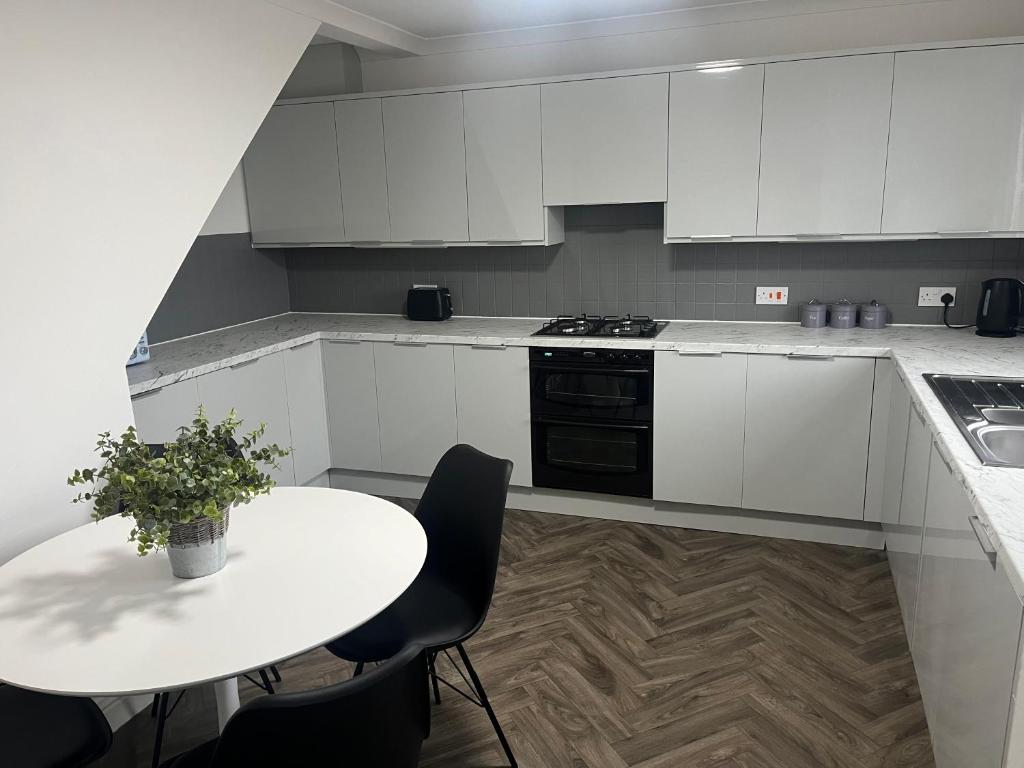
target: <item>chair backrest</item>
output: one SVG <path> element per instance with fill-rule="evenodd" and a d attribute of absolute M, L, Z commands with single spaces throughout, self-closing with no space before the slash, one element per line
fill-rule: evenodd
<path fill-rule="evenodd" d="M 416 768 L 422 744 L 429 732 L 429 706 L 426 657 L 421 647 L 411 645 L 383 665 L 350 680 L 317 690 L 260 697 L 242 706 L 226 724 L 211 761 L 211 768 L 223 768 L 247 765 L 331 765 L 364 768 Z"/>
<path fill-rule="evenodd" d="M 460 444 L 451 448 L 442 456 L 430 478 L 416 510 L 416 515 L 427 535 L 428 549 L 424 571 L 440 578 L 467 601 L 476 614 L 475 632 L 483 622 L 491 601 L 499 558 L 503 519 L 513 462 L 490 456 L 468 445 Z"/>
<path fill-rule="evenodd" d="M 92 764 L 108 752 L 112 743 L 112 733 L 106 718 L 92 699 L 53 695 L 20 689 L 0 682 L 0 764 L 28 768 L 52 768 L 56 766 L 71 768 Z"/>

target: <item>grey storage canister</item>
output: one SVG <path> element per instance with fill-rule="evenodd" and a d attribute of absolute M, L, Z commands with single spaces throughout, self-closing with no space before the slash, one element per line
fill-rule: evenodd
<path fill-rule="evenodd" d="M 812 301 L 799 305 L 800 326 L 807 328 L 820 328 L 826 326 L 826 320 L 827 306 L 819 302 L 815 299 L 810 300 Z"/>
<path fill-rule="evenodd" d="M 867 329 L 882 329 L 886 327 L 888 315 L 888 309 L 886 305 L 880 304 L 877 300 L 873 300 L 868 304 L 864 304 L 860 306 L 860 327 Z"/>
<path fill-rule="evenodd" d="M 843 299 L 828 306 L 830 311 L 829 323 L 830 327 L 838 329 L 847 329 L 855 327 L 857 314 L 857 306 L 853 304 L 848 300 Z"/>

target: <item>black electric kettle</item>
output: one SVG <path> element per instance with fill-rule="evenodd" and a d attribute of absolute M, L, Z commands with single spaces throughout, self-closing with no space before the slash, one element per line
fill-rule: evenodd
<path fill-rule="evenodd" d="M 1024 305 L 1024 282 L 1013 278 L 997 278 L 983 281 L 976 319 L 977 335 L 993 337 L 1011 337 L 1016 335 L 1018 324 Z"/>

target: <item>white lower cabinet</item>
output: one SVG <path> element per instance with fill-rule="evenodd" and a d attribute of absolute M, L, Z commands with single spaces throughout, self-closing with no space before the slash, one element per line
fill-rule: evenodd
<path fill-rule="evenodd" d="M 529 350 L 525 347 L 460 345 L 454 347 L 455 377 L 457 405 L 457 441 L 471 445 L 483 452 L 513 461 L 512 485 L 530 486 L 532 482 L 529 358 Z"/>
<path fill-rule="evenodd" d="M 292 440 L 295 481 L 296 485 L 303 485 L 324 473 L 331 465 L 329 448 L 323 370 L 320 341 L 313 341 L 286 350 L 282 353 L 284 357 L 290 430 Z"/>
<path fill-rule="evenodd" d="M 372 471 L 381 471 L 380 429 L 378 419 L 377 387 L 374 354 L 374 343 L 351 340 L 332 340 L 323 342 L 323 359 L 331 465 L 332 468 Z"/>
<path fill-rule="evenodd" d="M 384 472 L 429 477 L 442 454 L 457 442 L 456 401 L 453 349 L 451 345 L 395 342 L 376 342 L 374 347 L 380 432 L 381 468 Z"/>
<path fill-rule="evenodd" d="M 1023 608 L 1010 584 L 1000 559 L 994 554 L 985 529 L 976 518 L 965 493 L 936 449 L 931 447 L 928 477 L 927 505 L 921 561 L 919 598 L 913 649 L 914 661 L 938 768 L 999 768 L 1003 763 L 1015 666 L 1017 661 Z"/>
<path fill-rule="evenodd" d="M 930 433 L 922 417 L 911 403 L 907 394 L 907 422 L 900 498 L 896 522 L 886 529 L 887 554 L 897 593 L 908 641 L 913 642 L 916 625 L 920 561 L 928 480 L 930 444 Z"/>
<path fill-rule="evenodd" d="M 654 499 L 667 501 L 738 507 L 742 497 L 745 412 L 744 407 L 748 356 L 744 354 L 698 355 L 658 350 L 655 355 L 654 436 Z"/>
<path fill-rule="evenodd" d="M 235 410 L 243 421 L 241 429 L 246 432 L 253 430 L 262 422 L 266 423 L 266 431 L 259 445 L 274 443 L 285 449 L 292 446 L 283 353 L 278 352 L 215 371 L 197 378 L 199 396 L 211 421 L 218 421 L 224 418 L 231 409 Z M 295 477 L 293 456 L 289 455 L 279 460 L 279 469 L 270 468 L 265 471 L 280 485 L 295 485 Z"/>
<path fill-rule="evenodd" d="M 875 359 L 867 358 L 790 355 L 749 355 L 747 373 L 742 508 L 846 519 L 863 519 L 870 419 Z"/>
<path fill-rule="evenodd" d="M 131 398 L 137 431 L 141 440 L 148 443 L 165 443 L 175 439 L 181 426 L 190 424 L 196 413 L 199 403 L 199 396 L 196 379 L 189 379 L 161 387 L 135 396 Z"/>

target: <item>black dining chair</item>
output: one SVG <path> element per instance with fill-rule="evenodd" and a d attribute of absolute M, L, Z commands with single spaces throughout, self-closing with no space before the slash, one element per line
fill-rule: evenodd
<path fill-rule="evenodd" d="M 416 768 L 422 744 L 429 732 L 429 706 L 425 652 L 421 647 L 411 646 L 402 650 L 388 662 L 357 678 L 320 689 L 258 698 L 245 704 L 231 717 L 220 736 L 164 763 L 162 768 L 234 768 L 238 766 L 318 766 L 339 765 L 363 768 Z"/>
<path fill-rule="evenodd" d="M 512 462 L 487 455 L 468 445 L 455 445 L 443 455 L 432 474 L 415 513 L 426 533 L 428 546 L 425 564 L 413 584 L 381 614 L 352 632 L 326 645 L 329 651 L 340 658 L 356 663 L 356 676 L 361 673 L 365 664 L 389 658 L 409 642 L 426 647 L 435 701 L 441 703 L 435 664 L 437 655 L 454 647 L 467 671 L 476 697 L 466 697 L 485 710 L 511 766 L 516 768 L 517 762 L 463 644 L 481 628 L 490 606 L 499 559 L 502 527 Z"/>
<path fill-rule="evenodd" d="M 25 768 L 75 768 L 89 765 L 105 755 L 111 747 L 112 733 L 106 718 L 92 699 L 39 693 L 0 683 L 0 764 Z"/>

